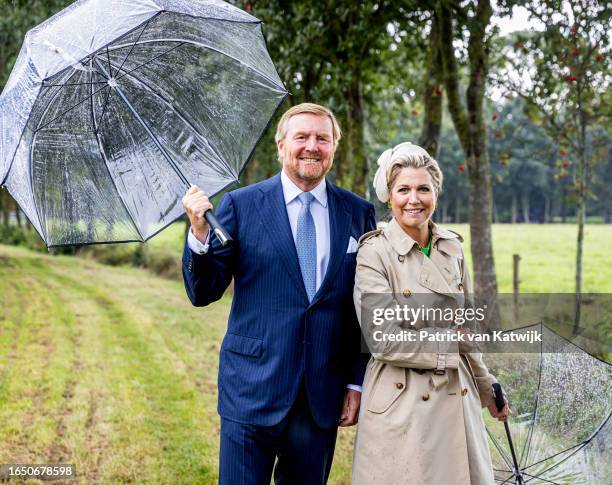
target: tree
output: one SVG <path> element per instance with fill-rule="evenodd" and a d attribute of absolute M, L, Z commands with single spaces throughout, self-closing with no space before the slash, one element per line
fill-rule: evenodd
<path fill-rule="evenodd" d="M 391 38 L 386 29 L 388 24 L 397 13 L 390 0 L 369 0 L 356 3 L 348 0 L 330 0 L 323 2 L 308 0 L 285 2 L 278 0 L 252 0 L 237 3 L 251 12 L 263 21 L 270 51 L 281 76 L 292 95 L 292 102 L 314 101 L 330 105 L 339 119 L 344 132 L 344 140 L 336 156 L 334 171 L 337 182 L 362 196 L 368 193 L 368 167 L 365 140 L 365 107 L 363 90 L 370 73 L 379 67 L 377 53 L 388 48 Z"/>
<path fill-rule="evenodd" d="M 532 18 L 539 20 L 545 28 L 540 32 L 529 32 L 518 35 L 513 43 L 514 57 L 510 51 L 508 57 L 510 71 L 503 78 L 506 84 L 523 98 L 532 117 L 539 119 L 551 136 L 570 148 L 577 161 L 573 174 L 578 232 L 577 239 L 575 290 L 577 299 L 575 325 L 576 332 L 580 322 L 580 295 L 582 291 L 582 269 L 584 230 L 588 190 L 589 172 L 597 161 L 596 156 L 590 157 L 589 153 L 597 154 L 589 148 L 593 143 L 590 130 L 602 120 L 610 118 L 610 104 L 605 102 L 610 96 L 610 67 L 609 62 L 610 46 L 608 36 L 612 13 L 608 7 L 594 0 L 579 0 L 571 2 L 563 2 L 559 0 L 541 0 L 524 3 Z"/>
<path fill-rule="evenodd" d="M 439 46 L 441 54 L 444 82 L 449 111 L 465 156 L 469 179 L 469 213 L 471 240 L 471 250 L 473 257 L 475 292 L 486 301 L 496 301 L 497 285 L 492 243 L 491 227 L 492 219 L 492 194 L 491 171 L 486 145 L 487 135 L 484 113 L 485 86 L 488 72 L 488 49 L 486 31 L 492 15 L 492 8 L 489 0 L 479 0 L 475 4 L 468 2 L 464 7 L 449 0 L 437 0 L 435 4 L 435 18 L 439 31 Z M 461 99 L 461 76 L 454 41 L 461 38 L 461 28 L 465 25 L 468 31 L 468 85 L 465 97 L 465 106 Z M 492 321 L 497 321 L 496 311 L 492 310 Z"/>

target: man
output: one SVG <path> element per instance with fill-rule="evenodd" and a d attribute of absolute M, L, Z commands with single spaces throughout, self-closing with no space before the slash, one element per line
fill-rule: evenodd
<path fill-rule="evenodd" d="M 356 424 L 367 355 L 360 354 L 360 335 L 352 298 L 356 260 L 357 239 L 375 227 L 374 207 L 359 197 L 326 181 L 341 134 L 337 121 L 331 111 L 319 105 L 307 103 L 292 107 L 280 119 L 275 138 L 282 167 L 280 174 L 262 182 L 225 194 L 215 214 L 235 242 L 223 248 L 211 235 L 203 213 L 212 207 L 206 196 L 196 187 L 191 187 L 182 201 L 192 225 L 183 256 L 183 275 L 188 296 L 194 305 L 203 306 L 220 299 L 233 277 L 234 292 L 228 327 L 221 349 L 218 385 L 221 433 L 219 482 L 224 485 L 247 484 L 269 485 L 273 467 L 276 485 L 325 484 L 331 467 L 338 425 L 348 426 Z"/>

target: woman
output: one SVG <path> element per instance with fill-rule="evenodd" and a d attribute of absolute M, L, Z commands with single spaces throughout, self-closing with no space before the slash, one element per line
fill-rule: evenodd
<path fill-rule="evenodd" d="M 479 353 L 462 353 L 443 344 L 412 343 L 385 341 L 374 346 L 364 382 L 353 470 L 353 485 L 389 485 L 410 484 L 439 485 L 490 485 L 495 481 L 480 407 L 488 407 L 491 415 L 502 420 L 510 413 L 507 404 L 501 412 L 495 406 L 492 385 L 496 380 L 488 371 Z M 375 307 L 394 308 L 405 305 L 441 307 L 455 309 L 467 307 L 470 284 L 459 235 L 436 225 L 431 220 L 442 185 L 442 175 L 437 163 L 420 147 L 406 142 L 381 154 L 374 183 L 378 199 L 389 204 L 394 217 L 384 229 L 365 234 L 360 241 L 354 297 L 364 336 L 371 341 L 372 329 L 385 333 L 415 332 L 426 327 L 440 327 L 440 321 L 434 324 L 421 321 L 409 326 L 406 320 L 396 320 L 385 326 L 365 321 Z M 445 332 L 464 332 L 450 327 Z"/>

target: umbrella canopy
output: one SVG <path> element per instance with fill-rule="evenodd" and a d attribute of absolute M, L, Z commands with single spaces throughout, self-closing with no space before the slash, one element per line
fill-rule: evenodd
<path fill-rule="evenodd" d="M 7 188 L 48 246 L 105 242 L 145 241 L 183 214 L 181 199 L 190 184 L 196 184 L 212 196 L 238 180 L 240 173 L 275 112 L 287 94 L 268 53 L 259 20 L 224 2 L 213 0 L 81 0 L 29 31 L 0 101 L 0 183 Z"/>
<path fill-rule="evenodd" d="M 536 485 L 551 484 L 575 485 L 582 484 L 610 484 L 612 479 L 612 419 L 612 365 L 588 354 L 544 325 L 539 324 L 512 331 L 516 333 L 536 330 L 542 334 L 541 352 L 526 354 L 489 354 L 486 361 L 504 385 L 512 410 L 509 428 L 519 468 L 518 473 L 513 464 L 512 454 L 502 426 L 498 423 L 489 422 L 488 427 L 496 483 L 515 484 L 523 483 Z"/>

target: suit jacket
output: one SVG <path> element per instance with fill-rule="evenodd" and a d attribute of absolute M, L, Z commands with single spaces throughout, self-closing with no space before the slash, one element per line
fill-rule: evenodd
<path fill-rule="evenodd" d="M 361 385 L 369 356 L 361 353 L 360 331 L 352 299 L 357 252 L 347 253 L 350 237 L 358 240 L 361 235 L 375 228 L 375 211 L 371 204 L 355 195 L 328 182 L 327 189 L 330 226 L 330 256 L 326 274 L 320 288 L 310 304 L 302 279 L 297 253 L 288 218 L 279 174 L 269 179 L 225 194 L 216 211 L 216 216 L 234 239 L 234 243 L 224 248 L 214 238 L 207 254 L 194 254 L 186 244 L 183 257 L 183 274 L 187 293 L 193 305 L 204 306 L 220 299 L 233 277 L 234 291 L 227 331 L 221 347 L 218 382 L 219 392 L 218 410 L 221 417 L 246 424 L 269 426 L 279 423 L 288 413 L 304 380 L 311 412 L 318 425 L 326 428 L 337 427 L 343 397 L 347 383 Z"/>

